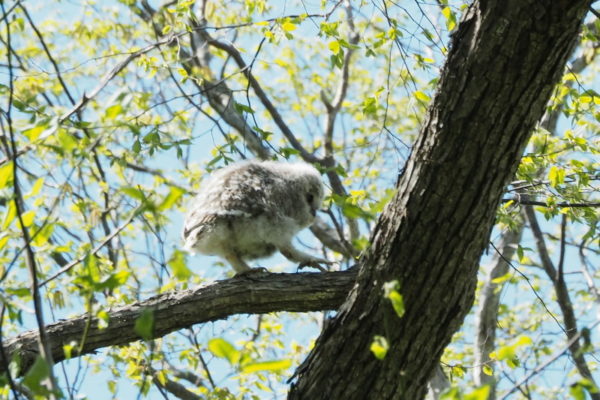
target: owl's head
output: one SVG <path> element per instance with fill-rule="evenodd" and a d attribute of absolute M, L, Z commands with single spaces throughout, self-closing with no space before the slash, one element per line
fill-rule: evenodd
<path fill-rule="evenodd" d="M 317 212 L 321 208 L 324 196 L 324 188 L 321 176 L 317 169 L 308 163 L 302 162 L 296 162 L 294 163 L 274 163 L 270 165 L 276 166 L 279 173 L 282 174 L 291 185 L 288 189 L 288 193 L 292 214 L 300 226 L 307 226 L 313 223 Z"/>
<path fill-rule="evenodd" d="M 314 218 L 316 216 L 316 212 L 320 209 L 323 201 L 324 195 L 324 190 L 322 182 L 320 176 L 307 175 L 304 187 L 304 199 L 308 205 L 311 214 Z"/>

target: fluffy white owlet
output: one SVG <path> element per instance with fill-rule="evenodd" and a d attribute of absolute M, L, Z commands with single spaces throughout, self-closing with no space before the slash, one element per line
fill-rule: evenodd
<path fill-rule="evenodd" d="M 186 249 L 193 253 L 197 252 L 208 255 L 217 255 L 227 260 L 238 273 L 251 270 L 246 261 L 270 256 L 278 250 L 287 258 L 302 265 L 315 265 L 329 261 L 314 257 L 295 248 L 292 244 L 292 239 L 297 232 L 313 223 L 324 196 L 323 184 L 319 172 L 307 163 L 289 163 L 269 161 L 244 161 L 230 165 L 215 172 L 201 188 L 200 192 L 191 203 L 184 223 L 183 236 Z"/>

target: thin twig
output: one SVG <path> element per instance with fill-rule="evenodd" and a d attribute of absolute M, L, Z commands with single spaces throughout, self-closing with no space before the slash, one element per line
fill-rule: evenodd
<path fill-rule="evenodd" d="M 527 384 L 529 380 L 538 374 L 559 358 L 568 351 L 573 344 L 578 341 L 581 336 L 581 332 L 579 332 L 568 340 L 566 346 L 563 348 L 552 357 L 537 367 L 523 378 L 502 396 L 499 400 L 503 400 L 508 398 L 515 390 L 520 390 L 521 386 Z M 600 321 L 596 321 L 589 329 L 591 330 L 600 324 Z"/>
<path fill-rule="evenodd" d="M 25 243 L 26 253 L 25 261 L 29 271 L 31 282 L 31 293 L 33 301 L 38 330 L 40 353 L 48 368 L 49 394 L 49 399 L 55 399 L 60 392 L 53 371 L 53 366 L 54 362 L 46 333 L 43 311 L 43 307 L 38 285 L 37 266 L 34 253 L 31 244 L 31 238 L 27 227 L 24 222 L 23 217 L 25 205 L 20 188 L 18 172 L 18 155 L 15 137 L 15 133 L 13 129 L 12 112 L 14 89 L 12 61 L 12 49 L 10 23 L 4 18 L 6 27 L 7 56 L 9 75 L 9 95 L 7 109 L 4 116 L 7 120 L 10 143 L 10 151 L 5 139 L 4 144 L 7 155 L 13 154 L 13 179 L 14 203 L 17 217 Z M 6 13 L 4 6 L 4 2 L 0 2 L 0 6 L 5 17 Z"/>
<path fill-rule="evenodd" d="M 98 252 L 125 228 L 130 224 L 132 220 L 136 217 L 143 206 L 138 206 L 132 213 L 129 218 L 107 236 L 92 250 L 83 255 L 67 264 L 56 273 L 39 284 L 41 288 L 42 287 L 59 276 L 73 268 L 75 266 L 84 261 L 86 257 L 90 255 L 94 255 Z"/>

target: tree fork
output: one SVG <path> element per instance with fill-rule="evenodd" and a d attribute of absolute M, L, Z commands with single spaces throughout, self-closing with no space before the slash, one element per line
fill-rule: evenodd
<path fill-rule="evenodd" d="M 514 0 L 504 1 L 480 0 L 469 7 L 452 39 L 452 45 L 435 95 L 412 153 L 397 184 L 397 194 L 386 208 L 371 236 L 371 249 L 360 260 L 357 282 L 336 317 L 323 331 L 312 352 L 299 369 L 289 395 L 289 399 L 418 399 L 424 397 L 427 382 L 452 334 L 458 329 L 473 302 L 479 258 L 485 248 L 505 185 L 513 177 L 525 146 L 535 125 L 541 118 L 554 86 L 559 80 L 591 1 Z M 392 280 L 398 280 L 406 311 L 402 317 L 397 317 L 381 286 Z M 376 359 L 369 349 L 375 335 L 384 336 L 390 345 L 384 360 Z"/>

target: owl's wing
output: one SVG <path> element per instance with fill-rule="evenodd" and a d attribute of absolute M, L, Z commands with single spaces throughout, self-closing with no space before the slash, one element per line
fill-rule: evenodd
<path fill-rule="evenodd" d="M 255 218 L 267 214 L 275 214 L 279 211 L 276 202 L 273 198 L 274 188 L 281 185 L 280 179 L 271 172 L 256 164 L 245 164 L 235 168 L 222 170 L 214 174 L 206 183 L 199 194 L 190 204 L 190 208 L 185 220 L 183 234 L 184 241 L 194 240 L 217 224 L 222 222 L 226 223 L 241 218 Z"/>
<path fill-rule="evenodd" d="M 187 242 L 193 232 L 195 238 L 196 238 L 202 235 L 203 231 L 207 230 L 210 226 L 214 224 L 218 218 L 218 216 L 214 214 L 207 214 L 197 209 L 190 212 L 186 218 L 182 235 L 183 240 Z"/>
<path fill-rule="evenodd" d="M 247 164 L 239 168 L 234 170 L 212 182 L 218 189 L 209 190 L 207 197 L 212 197 L 209 202 L 212 206 L 216 205 L 220 212 L 230 215 L 237 215 L 249 217 L 256 217 L 265 213 L 271 212 L 276 208 L 273 203 L 273 198 L 274 188 L 281 185 L 280 178 L 276 176 L 270 171 L 260 165 L 254 164 Z"/>

